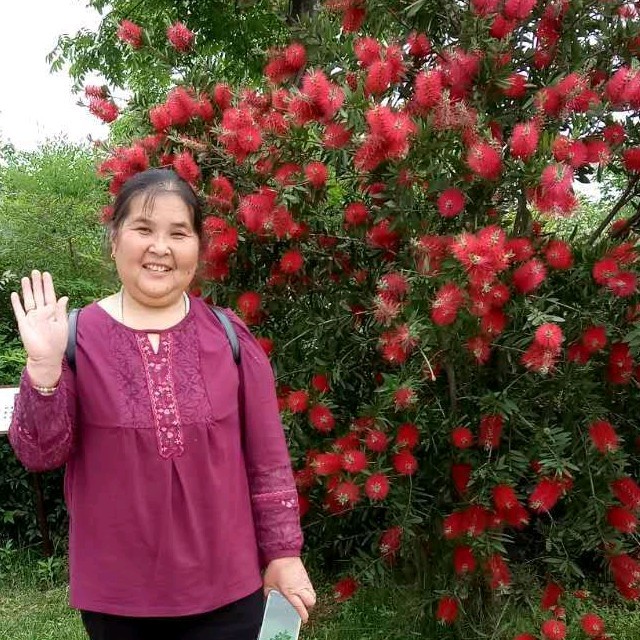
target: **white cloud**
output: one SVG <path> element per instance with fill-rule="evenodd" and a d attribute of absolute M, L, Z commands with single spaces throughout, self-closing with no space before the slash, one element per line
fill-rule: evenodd
<path fill-rule="evenodd" d="M 71 93 L 72 83 L 64 70 L 51 75 L 45 56 L 55 47 L 58 36 L 64 33 L 72 35 L 81 27 L 96 28 L 100 21 L 100 15 L 93 9 L 88 8 L 79 0 L 18 0 L 14 2 L 3 0 L 0 16 L 3 27 L 0 43 L 0 76 L 2 80 L 0 91 L 0 137 L 5 141 L 10 141 L 19 149 L 33 149 L 48 138 L 64 135 L 71 141 L 82 142 L 90 136 L 100 139 L 106 136 L 107 128 L 84 108 L 77 105 L 79 96 Z"/>

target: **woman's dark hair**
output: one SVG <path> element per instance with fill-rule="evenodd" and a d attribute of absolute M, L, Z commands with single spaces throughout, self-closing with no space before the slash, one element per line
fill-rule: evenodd
<path fill-rule="evenodd" d="M 109 224 L 109 234 L 113 239 L 130 213 L 130 204 L 135 197 L 143 194 L 144 198 L 142 205 L 143 212 L 151 211 L 156 195 L 163 193 L 174 193 L 179 196 L 191 212 L 193 227 L 198 236 L 202 241 L 203 231 L 203 209 L 201 201 L 192 187 L 171 169 L 152 168 L 136 174 L 124 183 L 116 198 L 113 209 L 113 214 Z"/>

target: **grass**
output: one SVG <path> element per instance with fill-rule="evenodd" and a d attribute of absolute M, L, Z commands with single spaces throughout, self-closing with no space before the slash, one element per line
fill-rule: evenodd
<path fill-rule="evenodd" d="M 449 628 L 436 625 L 432 617 L 432 610 L 419 590 L 397 585 L 389 585 L 379 588 L 361 589 L 352 600 L 340 605 L 332 601 L 329 588 L 320 589 L 319 601 L 310 624 L 304 627 L 301 638 L 305 640 L 409 640 L 421 638 L 427 640 L 511 640 L 517 631 L 531 630 L 526 614 L 509 605 L 495 618 L 486 618 L 474 629 L 465 624 Z M 0 547 L 0 640 L 86 640 L 78 613 L 68 607 L 68 590 L 65 580 L 66 566 L 60 558 L 44 560 L 32 553 L 18 552 Z M 595 610 L 605 619 L 610 637 L 615 640 L 638 640 L 640 636 L 640 605 L 622 604 L 601 606 Z M 574 629 L 567 635 L 567 640 L 584 640 L 584 633 Z"/>

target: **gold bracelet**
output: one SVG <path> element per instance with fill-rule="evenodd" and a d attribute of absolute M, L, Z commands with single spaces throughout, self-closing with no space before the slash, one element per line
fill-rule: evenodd
<path fill-rule="evenodd" d="M 51 387 L 32 385 L 32 388 L 42 395 L 47 396 L 53 395 L 57 389 L 58 388 L 58 384 L 54 385 L 56 386 Z"/>

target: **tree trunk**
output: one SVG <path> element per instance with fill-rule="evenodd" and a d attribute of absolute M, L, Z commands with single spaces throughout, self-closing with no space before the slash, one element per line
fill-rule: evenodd
<path fill-rule="evenodd" d="M 315 0 L 290 0 L 289 5 L 289 9 L 287 19 L 289 23 L 297 22 L 304 16 L 309 14 L 314 10 Z"/>

